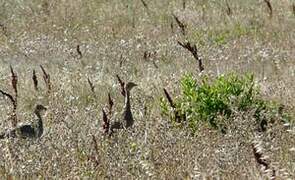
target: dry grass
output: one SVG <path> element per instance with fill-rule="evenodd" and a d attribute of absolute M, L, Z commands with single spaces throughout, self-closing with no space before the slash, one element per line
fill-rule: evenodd
<path fill-rule="evenodd" d="M 179 46 L 177 42 L 189 42 L 197 47 L 197 57 L 202 59 L 203 73 L 214 76 L 233 71 L 240 73 L 253 72 L 265 98 L 275 100 L 285 105 L 290 114 L 294 114 L 295 85 L 294 81 L 295 71 L 295 33 L 294 2 L 289 0 L 277 1 L 232 0 L 222 1 L 165 0 L 135 1 L 94 1 L 44 0 L 42 1 L 1 1 L 0 26 L 0 89 L 4 92 L 14 92 L 11 82 L 10 64 L 18 77 L 17 90 L 17 110 L 18 124 L 34 118 L 31 112 L 36 103 L 40 103 L 48 107 L 49 111 L 44 123 L 45 130 L 41 139 L 31 141 L 12 139 L 0 141 L 0 177 L 21 179 L 28 178 L 59 178 L 72 179 L 76 177 L 82 178 L 137 179 L 215 179 L 255 179 L 268 178 L 273 175 L 259 164 L 264 157 L 268 165 L 278 179 L 295 179 L 295 137 L 295 130 L 292 124 L 285 126 L 280 123 L 274 123 L 264 134 L 256 134 L 252 112 L 236 115 L 229 125 L 229 132 L 225 135 L 209 128 L 206 124 L 202 125 L 195 136 L 190 135 L 186 128 L 181 129 L 174 126 L 160 115 L 159 99 L 164 96 L 163 87 L 174 98 L 179 91 L 179 80 L 184 73 L 191 72 L 199 76 L 196 61 L 191 53 Z M 106 107 L 110 96 L 113 102 L 112 116 L 119 119 L 123 104 L 122 90 L 116 76 L 139 84 L 131 94 L 135 121 L 134 128 L 116 133 L 113 137 L 105 136 L 101 110 Z M 2 131 L 12 127 L 10 117 L 12 110 L 11 102 L 1 95 L 0 100 L 0 126 Z M 253 143 L 263 147 L 262 155 L 253 150 Z M 39 81 L 32 80 L 32 71 Z"/>

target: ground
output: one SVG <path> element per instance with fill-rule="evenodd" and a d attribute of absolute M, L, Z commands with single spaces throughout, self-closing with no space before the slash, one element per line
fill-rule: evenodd
<path fill-rule="evenodd" d="M 194 136 L 185 128 L 178 128 L 160 113 L 160 98 L 164 97 L 163 88 L 167 88 L 174 98 L 180 93 L 179 80 L 187 73 L 193 73 L 197 79 L 205 74 L 214 77 L 233 72 L 240 74 L 253 73 L 262 93 L 263 98 L 283 104 L 289 114 L 294 115 L 295 83 L 295 4 L 294 0 L 270 1 L 271 9 L 266 0 L 224 0 L 220 1 L 166 0 L 91 0 L 87 1 L 71 0 L 49 0 L 35 1 L 0 1 L 0 89 L 13 95 L 11 83 L 10 64 L 18 76 L 18 103 L 17 110 L 18 124 L 34 122 L 33 108 L 37 104 L 42 104 L 48 108 L 48 113 L 44 120 L 44 133 L 41 139 L 31 140 L 8 139 L 0 141 L 0 176 L 19 179 L 28 178 L 59 178 L 136 179 L 200 179 L 204 178 L 239 179 L 259 179 L 271 176 L 271 172 L 266 173 L 256 161 L 252 145 L 259 146 L 268 163 L 279 179 L 294 179 L 295 169 L 295 130 L 291 124 L 274 123 L 265 133 L 257 133 L 253 127 L 253 119 L 249 113 L 241 113 L 230 123 L 230 131 L 225 135 L 203 124 Z M 132 81 L 139 85 L 131 91 L 132 110 L 135 120 L 134 128 L 123 130 L 110 137 L 103 134 L 101 108 L 107 109 L 109 92 L 114 101 L 114 112 L 113 119 L 119 119 L 124 104 L 116 74 L 126 81 Z M 8 98 L 0 95 L 0 126 L 2 131 L 12 128 L 11 118 L 12 106 Z M 180 46 L 177 41 L 184 42 L 188 41 L 197 46 L 199 55 L 203 61 L 205 70 L 200 74 L 196 61 L 190 52 Z M 50 76 L 51 89 L 49 93 L 43 79 L 41 64 Z M 34 88 L 32 76 L 35 69 L 38 80 L 38 92 Z M 185 26 L 183 31 L 176 21 L 176 17 Z M 88 79 L 94 86 L 93 92 L 89 84 Z"/>

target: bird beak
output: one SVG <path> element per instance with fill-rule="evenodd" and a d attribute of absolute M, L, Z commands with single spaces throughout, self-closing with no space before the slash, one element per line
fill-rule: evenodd
<path fill-rule="evenodd" d="M 135 83 L 134 84 L 133 82 L 133 87 L 135 87 L 139 85 Z"/>

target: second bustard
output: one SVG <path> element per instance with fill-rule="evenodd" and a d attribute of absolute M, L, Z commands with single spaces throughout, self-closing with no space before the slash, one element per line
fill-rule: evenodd
<path fill-rule="evenodd" d="M 36 105 L 35 110 L 34 112 L 38 119 L 37 118 L 37 122 L 30 125 L 23 125 L 9 131 L 2 134 L 0 134 L 0 139 L 9 138 L 18 138 L 16 137 L 23 138 L 40 138 L 43 133 L 43 123 L 42 118 L 41 116 L 44 111 L 45 113 L 46 108 L 44 106 L 40 105 Z"/>
<path fill-rule="evenodd" d="M 122 115 L 122 121 L 117 121 L 111 124 L 110 129 L 112 133 L 114 129 L 118 129 L 127 128 L 131 127 L 134 123 L 134 121 L 131 109 L 130 94 L 131 89 L 136 86 L 138 85 L 132 82 L 130 82 L 124 85 L 125 94 L 124 95 L 124 105 Z"/>

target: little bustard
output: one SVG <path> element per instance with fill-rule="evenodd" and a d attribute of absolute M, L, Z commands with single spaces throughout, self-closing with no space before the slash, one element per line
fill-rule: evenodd
<path fill-rule="evenodd" d="M 37 123 L 34 123 L 30 125 L 23 125 L 11 130 L 0 135 L 0 139 L 9 138 L 18 138 L 16 137 L 25 138 L 40 138 L 43 133 L 43 124 L 42 117 L 41 117 L 44 111 L 45 113 L 46 109 L 43 105 L 36 105 L 35 110 L 34 112 L 38 119 L 37 118 Z"/>
<path fill-rule="evenodd" d="M 113 130 L 118 129 L 127 128 L 131 127 L 134 123 L 134 121 L 131 109 L 130 94 L 131 89 L 136 86 L 138 85 L 132 82 L 130 82 L 124 85 L 124 89 L 125 93 L 123 94 L 124 96 L 124 105 L 122 115 L 122 121 L 116 121 L 111 124 L 110 128 L 110 132 L 113 133 Z"/>

